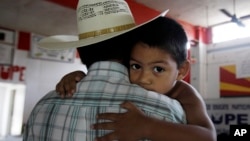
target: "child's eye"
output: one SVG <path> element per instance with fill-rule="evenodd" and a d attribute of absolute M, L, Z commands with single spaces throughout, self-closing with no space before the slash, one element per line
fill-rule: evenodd
<path fill-rule="evenodd" d="M 136 70 L 141 68 L 140 65 L 136 64 L 132 64 L 131 63 L 130 68 Z"/>
<path fill-rule="evenodd" d="M 158 73 L 161 72 L 165 71 L 165 69 L 161 67 L 154 67 L 154 71 Z"/>

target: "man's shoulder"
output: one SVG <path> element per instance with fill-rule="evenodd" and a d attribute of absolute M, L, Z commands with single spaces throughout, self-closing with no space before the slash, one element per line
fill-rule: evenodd
<path fill-rule="evenodd" d="M 59 96 L 57 92 L 54 90 L 52 90 L 48 92 L 43 98 L 56 97 L 58 97 Z"/>
<path fill-rule="evenodd" d="M 47 100 L 52 99 L 56 99 L 60 98 L 59 94 L 56 94 L 58 93 L 54 90 L 52 90 L 50 91 L 42 97 L 40 99 L 37 103 L 38 104 Z"/>

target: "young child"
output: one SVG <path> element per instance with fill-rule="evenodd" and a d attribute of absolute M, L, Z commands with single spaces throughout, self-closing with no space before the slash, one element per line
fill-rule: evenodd
<path fill-rule="evenodd" d="M 96 140 L 112 140 L 116 138 L 130 140 L 135 136 L 139 136 L 153 140 L 183 140 L 187 141 L 191 140 L 204 141 L 210 141 L 215 140 L 216 135 L 214 126 L 207 114 L 204 102 L 198 92 L 193 87 L 182 80 L 189 70 L 190 65 L 187 59 L 187 54 L 186 50 L 187 38 L 183 28 L 174 20 L 164 17 L 152 24 L 147 25 L 139 31 L 140 35 L 136 37 L 135 42 L 131 51 L 128 69 L 129 67 L 130 82 L 138 85 L 148 90 L 164 94 L 179 101 L 185 110 L 187 119 L 188 125 L 184 125 L 152 120 L 152 122 L 158 122 L 158 127 L 150 127 L 145 129 L 145 125 L 138 120 L 131 125 L 131 119 L 135 118 L 133 113 L 128 114 L 126 118 L 122 121 L 119 120 L 116 115 L 124 116 L 120 114 L 102 114 L 97 117 L 101 119 L 111 119 L 115 121 L 121 121 L 112 123 L 112 129 L 117 130 L 113 134 L 109 134 Z M 76 88 L 76 83 L 84 77 L 84 73 L 80 71 L 76 71 L 65 75 L 56 87 L 56 91 L 63 97 L 67 94 L 69 96 L 73 94 Z M 104 124 L 100 123 L 92 126 L 95 129 L 111 129 L 107 126 L 109 123 Z M 130 103 L 130 105 L 123 106 L 129 110 L 127 111 L 132 111 L 140 113 L 136 107 Z M 135 127 L 142 127 L 133 133 L 128 125 Z M 163 24 L 167 22 L 167 26 Z"/>

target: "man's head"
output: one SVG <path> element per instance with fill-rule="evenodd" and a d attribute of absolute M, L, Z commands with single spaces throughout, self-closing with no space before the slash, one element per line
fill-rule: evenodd
<path fill-rule="evenodd" d="M 134 43 L 135 35 L 136 35 L 134 31 L 127 33 L 124 34 L 105 41 L 91 45 L 84 47 L 77 48 L 78 52 L 82 62 L 83 63 L 89 68 L 90 65 L 98 61 L 116 60 L 124 64 L 126 64 L 122 61 L 127 60 L 128 56 L 129 58 L 131 47 L 132 49 L 132 43 Z"/>

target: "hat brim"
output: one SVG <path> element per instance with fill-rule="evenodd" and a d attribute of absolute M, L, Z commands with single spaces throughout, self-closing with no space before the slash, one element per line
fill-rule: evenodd
<path fill-rule="evenodd" d="M 149 23 L 153 21 L 159 17 L 165 16 L 169 10 L 166 10 L 159 15 L 148 21 L 142 24 L 136 26 L 127 30 L 122 31 L 118 32 L 115 32 L 98 36 L 94 37 L 91 37 L 84 39 L 79 40 L 77 35 L 59 35 L 51 36 L 41 39 L 38 43 L 38 45 L 42 48 L 50 50 L 63 50 L 70 49 L 87 46 L 93 44 L 101 42 L 112 38 L 123 34 L 138 28 Z"/>

